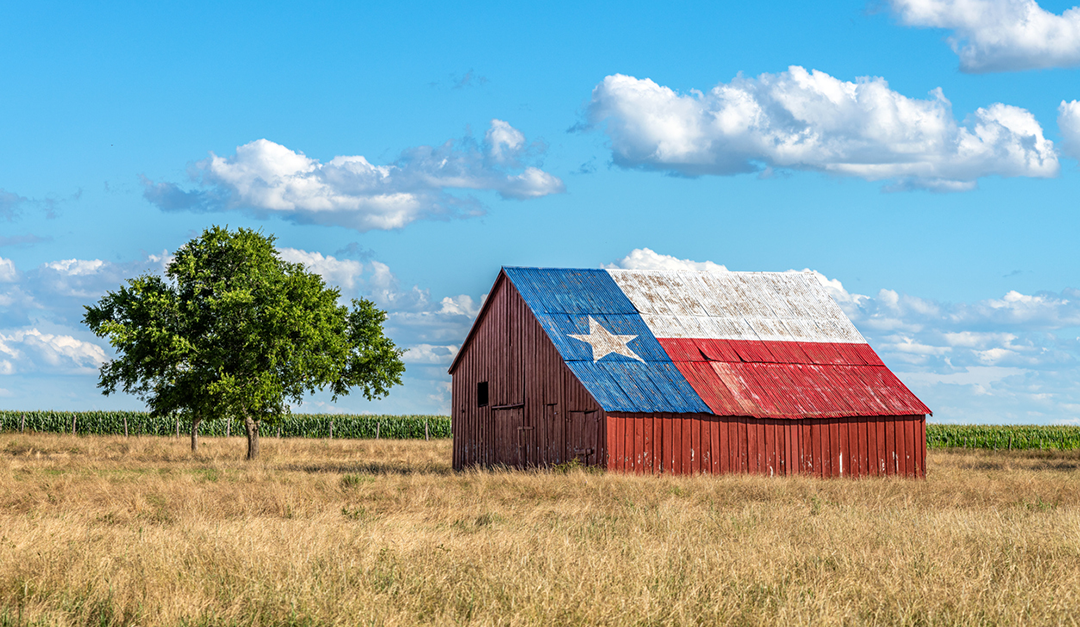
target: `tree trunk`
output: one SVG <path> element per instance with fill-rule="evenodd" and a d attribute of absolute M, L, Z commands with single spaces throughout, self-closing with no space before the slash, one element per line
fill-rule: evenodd
<path fill-rule="evenodd" d="M 198 437 L 198 430 L 201 420 L 201 416 L 195 415 L 192 420 L 191 431 L 191 448 L 192 452 L 197 452 L 199 444 Z"/>
<path fill-rule="evenodd" d="M 259 442 L 258 438 L 259 424 L 249 416 L 245 415 L 244 418 L 248 444 L 247 455 L 247 460 L 253 460 L 257 458 L 259 449 Z"/>

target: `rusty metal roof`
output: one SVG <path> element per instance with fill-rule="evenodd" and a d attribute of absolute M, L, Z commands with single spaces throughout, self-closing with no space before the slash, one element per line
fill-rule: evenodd
<path fill-rule="evenodd" d="M 885 365 L 817 280 L 808 273 L 764 273 L 507 268 L 503 269 L 574 373 L 606 411 L 696 413 L 784 418 L 927 414 L 931 413 Z"/>

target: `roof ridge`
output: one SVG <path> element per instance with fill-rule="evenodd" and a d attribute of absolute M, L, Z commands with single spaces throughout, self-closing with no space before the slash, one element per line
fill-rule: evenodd
<path fill-rule="evenodd" d="M 732 270 L 716 271 L 710 270 L 674 269 L 648 269 L 614 268 L 553 267 L 531 266 L 501 266 L 505 270 L 552 270 L 575 271 L 597 271 L 620 272 L 651 273 L 677 273 L 700 274 L 715 274 L 722 275 L 726 274 L 755 275 L 805 275 L 814 272 L 808 269 L 801 270 L 769 271 L 754 271 Z"/>

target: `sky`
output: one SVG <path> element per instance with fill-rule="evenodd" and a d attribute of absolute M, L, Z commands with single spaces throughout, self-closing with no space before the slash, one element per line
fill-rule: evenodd
<path fill-rule="evenodd" d="M 142 409 L 140 399 L 120 393 L 105 397 L 96 386 L 98 368 L 115 353 L 82 324 L 83 308 L 142 273 L 162 273 L 173 252 L 211 225 L 252 228 L 275 237 L 282 258 L 303 263 L 348 297 L 368 297 L 389 313 L 385 331 L 405 352 L 405 382 L 380 401 L 316 394 L 293 411 L 328 413 L 447 413 L 451 396 L 447 368 L 502 266 L 672 268 L 748 271 L 812 270 L 891 369 L 946 423 L 1080 424 L 1080 170 L 1080 9 L 1067 2 L 1008 0 L 874 0 L 870 2 L 482 3 L 207 2 L 169 3 L 4 3 L 0 8 L 0 399 L 10 409 Z"/>

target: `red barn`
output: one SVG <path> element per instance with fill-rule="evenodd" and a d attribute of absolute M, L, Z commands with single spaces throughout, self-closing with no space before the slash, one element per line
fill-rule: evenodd
<path fill-rule="evenodd" d="M 808 273 L 761 273 L 503 268 L 449 371 L 452 377 L 453 466 L 458 470 L 470 465 L 545 466 L 574 460 L 612 470 L 639 473 L 712 473 L 809 474 L 822 477 L 888 475 L 925 476 L 925 419 L 930 410 L 888 369 L 816 279 Z"/>

